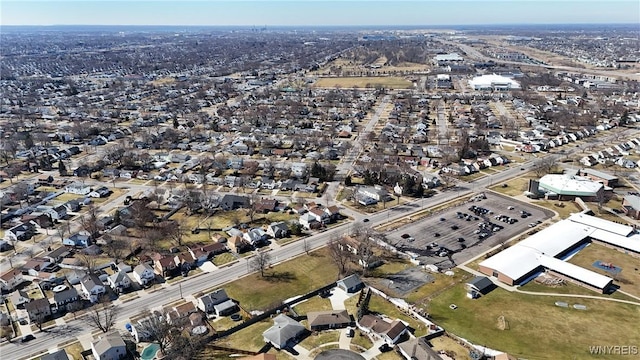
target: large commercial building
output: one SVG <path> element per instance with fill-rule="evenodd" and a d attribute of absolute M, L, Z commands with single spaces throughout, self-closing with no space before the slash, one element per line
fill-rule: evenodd
<path fill-rule="evenodd" d="M 576 176 L 565 174 L 548 174 L 539 179 L 539 191 L 544 193 L 547 198 L 556 198 L 560 200 L 573 200 L 578 197 L 586 201 L 596 201 L 599 199 L 604 199 L 605 186 L 599 182 L 591 180 L 585 177 Z"/>
<path fill-rule="evenodd" d="M 522 285 L 544 271 L 602 293 L 607 292 L 612 282 L 611 278 L 562 260 L 590 242 L 597 243 L 620 251 L 635 257 L 640 257 L 640 235 L 633 227 L 616 223 L 589 215 L 585 213 L 578 213 L 541 231 L 505 250 L 485 260 L 478 265 L 481 272 L 509 285 Z"/>
<path fill-rule="evenodd" d="M 521 88 L 520 84 L 516 81 L 510 78 L 499 75 L 493 74 L 484 75 L 475 77 L 469 81 L 469 85 L 475 90 L 496 90 L 501 91 L 512 90 L 516 90 Z"/>

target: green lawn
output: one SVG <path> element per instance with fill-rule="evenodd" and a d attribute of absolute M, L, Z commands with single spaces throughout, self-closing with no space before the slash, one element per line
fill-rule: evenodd
<path fill-rule="evenodd" d="M 491 187 L 491 190 L 495 191 L 502 194 L 509 196 L 516 196 L 521 195 L 527 190 L 530 178 L 528 177 L 518 177 L 501 184 Z M 505 188 L 503 184 L 507 185 Z"/>
<path fill-rule="evenodd" d="M 417 337 L 426 335 L 427 331 L 424 323 L 420 322 L 401 311 L 397 307 L 380 296 L 372 294 L 369 305 L 369 311 L 375 313 L 384 314 L 390 318 L 394 319 L 398 318 L 408 323 L 415 330 L 414 335 Z"/>
<path fill-rule="evenodd" d="M 620 286 L 620 289 L 633 295 L 640 297 L 640 259 L 631 256 L 598 244 L 591 244 L 583 249 L 571 258 L 569 262 L 598 273 L 611 277 L 615 279 L 614 284 Z M 608 272 L 593 266 L 596 261 L 609 262 L 623 270 L 615 277 Z"/>
<path fill-rule="evenodd" d="M 321 249 L 283 263 L 273 267 L 265 272 L 265 278 L 261 277 L 259 273 L 253 274 L 225 286 L 226 290 L 230 297 L 236 299 L 247 311 L 267 308 L 269 306 L 296 295 L 301 295 L 338 279 L 338 270 L 329 257 L 325 249 Z M 271 261 L 276 262 L 276 258 Z"/>
<path fill-rule="evenodd" d="M 214 343 L 215 345 L 250 351 L 258 351 L 265 345 L 262 333 L 272 326 L 273 322 L 269 320 L 266 320 L 236 332 L 233 334 Z"/>
<path fill-rule="evenodd" d="M 327 78 L 319 78 L 314 85 L 316 87 L 333 88 L 338 87 L 347 88 L 351 88 L 355 87 L 360 88 L 382 86 L 386 88 L 403 89 L 412 88 L 413 84 L 409 81 L 400 77 L 329 77 Z"/>
<path fill-rule="evenodd" d="M 237 259 L 232 254 L 228 253 L 221 253 L 223 254 L 216 255 L 213 259 L 213 263 L 217 266 L 221 266 L 229 263 Z"/>
<path fill-rule="evenodd" d="M 333 309 L 330 300 L 326 298 L 322 298 L 318 296 L 315 296 L 305 301 L 297 304 L 296 304 L 294 308 L 295 312 L 299 315 L 305 315 L 309 312 L 318 311 L 325 311 Z"/>
<path fill-rule="evenodd" d="M 354 336 L 351 340 L 351 344 L 357 346 L 356 348 L 358 352 L 362 352 L 365 351 L 373 346 L 372 342 L 367 335 L 363 334 L 360 330 L 356 330 Z"/>
<path fill-rule="evenodd" d="M 444 351 L 453 356 L 452 357 L 457 360 L 472 360 L 469 354 L 469 350 L 460 344 L 455 340 L 447 336 L 440 336 L 430 340 L 433 349 L 437 351 Z"/>
<path fill-rule="evenodd" d="M 640 334 L 637 330 L 637 320 L 640 316 L 640 307 L 636 306 L 596 300 L 526 295 L 508 292 L 498 288 L 478 300 L 467 299 L 464 287 L 460 284 L 443 293 L 431 302 L 430 313 L 434 321 L 450 332 L 476 343 L 507 352 L 515 356 L 536 359 L 589 359 L 589 345 L 640 344 Z M 579 303 L 587 306 L 589 310 L 585 311 L 556 307 L 554 302 L 559 300 L 574 304 Z M 499 330 L 499 316 L 504 316 L 507 330 Z M 459 307 L 455 311 L 448 308 L 453 302 Z M 610 355 L 611 359 L 625 358 Z"/>
<path fill-rule="evenodd" d="M 565 201 L 543 200 L 532 201 L 533 204 L 549 209 L 558 213 L 559 217 L 562 219 L 568 218 L 571 214 L 580 212 L 581 210 L 577 204 L 571 201 Z"/>
<path fill-rule="evenodd" d="M 334 330 L 328 330 L 311 334 L 299 343 L 302 347 L 310 351 L 317 348 L 322 345 L 329 343 L 338 342 L 340 334 L 340 331 Z"/>

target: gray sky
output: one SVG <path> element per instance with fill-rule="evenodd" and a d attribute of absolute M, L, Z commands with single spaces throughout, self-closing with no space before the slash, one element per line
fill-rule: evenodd
<path fill-rule="evenodd" d="M 139 0 L 127 1 L 97 0 L 38 1 L 26 0 L 2 0 L 0 4 L 1 25 L 228 25 L 448 25 L 491 24 L 559 24 L 592 23 L 640 23 L 640 0 L 472 0 L 415 0 L 411 1 L 365 0 L 326 1 L 312 0 L 281 1 L 277 0 L 247 1 L 243 0 L 227 1 L 222 0 L 178 1 Z"/>

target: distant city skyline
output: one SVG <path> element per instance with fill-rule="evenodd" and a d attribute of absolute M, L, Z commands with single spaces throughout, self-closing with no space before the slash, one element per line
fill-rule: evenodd
<path fill-rule="evenodd" d="M 177 1 L 139 0 L 129 1 L 107 0 L 72 0 L 62 1 L 2 0 L 0 7 L 0 25 L 161 25 L 200 26 L 205 25 L 238 26 L 372 26 L 395 25 L 414 26 L 536 24 L 601 24 L 640 23 L 640 1 L 634 0 L 554 0 L 415 0 L 411 1 L 363 0 L 330 1 L 310 0 L 285 1 L 273 0 L 252 1 L 238 0 L 233 1 L 223 0 Z"/>

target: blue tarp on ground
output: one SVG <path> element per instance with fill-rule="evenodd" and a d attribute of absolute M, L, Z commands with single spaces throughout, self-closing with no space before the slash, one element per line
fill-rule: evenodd
<path fill-rule="evenodd" d="M 604 270 L 610 273 L 615 275 L 619 274 L 622 270 L 622 268 L 616 266 L 610 263 L 608 263 L 600 261 L 597 261 L 593 263 L 594 268 L 595 267 Z"/>

